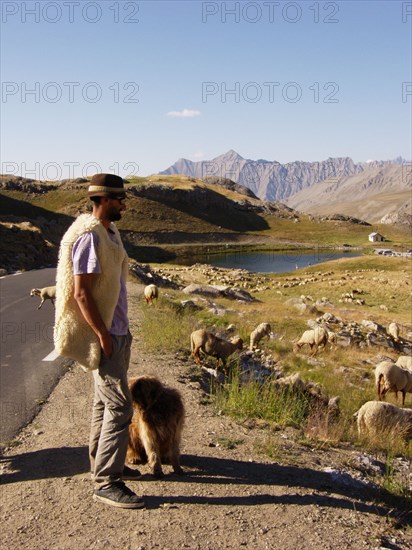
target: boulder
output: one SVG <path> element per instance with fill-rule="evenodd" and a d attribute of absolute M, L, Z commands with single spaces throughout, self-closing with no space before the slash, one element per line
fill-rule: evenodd
<path fill-rule="evenodd" d="M 246 290 L 220 285 L 210 285 L 190 284 L 183 289 L 183 292 L 187 294 L 197 294 L 213 298 L 224 297 L 226 298 L 249 302 L 254 301 L 254 299 Z"/>
<path fill-rule="evenodd" d="M 361 325 L 367 330 L 373 332 L 377 332 L 386 333 L 386 329 L 384 326 L 374 322 L 370 320 L 362 320 Z"/>

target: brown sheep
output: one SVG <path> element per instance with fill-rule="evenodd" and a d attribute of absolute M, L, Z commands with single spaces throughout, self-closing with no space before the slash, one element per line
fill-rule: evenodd
<path fill-rule="evenodd" d="M 200 350 L 207 355 L 214 356 L 217 360 L 217 364 L 221 360 L 224 368 L 226 365 L 227 358 L 237 350 L 243 350 L 243 340 L 239 337 L 235 337 L 228 341 L 214 335 L 214 334 L 203 329 L 199 329 L 191 333 L 191 349 L 192 355 L 196 363 L 200 365 L 201 364 L 200 353 L 199 355 Z"/>

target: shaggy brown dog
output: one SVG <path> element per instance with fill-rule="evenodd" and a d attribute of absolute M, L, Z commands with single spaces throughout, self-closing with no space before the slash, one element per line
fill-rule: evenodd
<path fill-rule="evenodd" d="M 180 475 L 184 473 L 180 465 L 180 444 L 185 412 L 183 402 L 180 394 L 177 390 L 164 386 L 156 377 L 146 375 L 136 378 L 130 379 L 129 386 L 132 394 L 134 411 L 132 422 L 129 427 L 129 443 L 126 461 L 133 464 L 147 462 L 156 477 L 162 477 L 163 473 L 161 463 L 171 462 L 175 473 Z"/>

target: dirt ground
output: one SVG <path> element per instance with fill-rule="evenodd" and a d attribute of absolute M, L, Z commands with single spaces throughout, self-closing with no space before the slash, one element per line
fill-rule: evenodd
<path fill-rule="evenodd" d="M 16 445 L 6 450 L 2 458 L 2 482 L 1 489 L 2 521 L 1 538 L 2 548 L 41 549 L 111 549 L 136 550 L 189 548 L 194 549 L 246 548 L 261 549 L 403 549 L 412 548 L 412 532 L 391 502 L 381 495 L 378 502 L 376 490 L 357 465 L 367 462 L 370 467 L 374 466 L 361 450 L 342 445 L 338 448 L 314 449 L 298 443 L 293 430 L 279 431 L 277 435 L 280 452 L 273 460 L 259 453 L 256 447 L 266 438 L 264 430 L 255 425 L 238 423 L 220 414 L 205 400 L 204 379 L 187 358 L 172 355 L 148 356 L 139 352 L 139 334 L 134 334 L 130 377 L 145 373 L 158 375 L 168 385 L 178 388 L 184 397 L 187 416 L 182 445 L 182 465 L 186 473 L 184 477 L 173 475 L 170 465 L 164 467 L 166 475 L 162 480 L 153 479 L 145 465 L 139 467 L 143 474 L 142 480 L 127 483 L 135 492 L 144 496 L 146 508 L 142 510 L 121 510 L 93 501 L 87 450 L 93 385 L 91 375 L 76 368 L 69 369 L 56 387 L 38 415 L 16 438 Z M 140 285 L 133 284 L 128 289 L 137 297 L 141 291 Z M 132 309 L 131 317 L 138 320 L 140 306 Z"/>

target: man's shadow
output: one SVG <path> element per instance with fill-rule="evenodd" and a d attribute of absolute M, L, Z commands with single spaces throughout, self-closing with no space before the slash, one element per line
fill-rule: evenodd
<path fill-rule="evenodd" d="M 320 471 L 305 467 L 260 463 L 205 456 L 182 455 L 181 463 L 186 475 L 182 476 L 167 473 L 171 467 L 165 466 L 165 481 L 170 480 L 174 491 L 178 483 L 183 483 L 232 486 L 259 487 L 257 494 L 221 496 L 175 495 L 160 496 L 145 494 L 146 508 L 156 509 L 165 503 L 174 504 L 239 505 L 244 506 L 271 504 L 315 505 L 352 510 L 355 505 L 358 511 L 380 515 L 388 514 L 387 507 L 406 511 L 408 507 L 408 499 L 395 496 L 382 489 L 354 478 L 346 473 Z M 89 472 L 88 446 L 45 449 L 1 458 L 1 462 L 11 470 L 2 475 L 1 482 L 3 484 L 33 480 L 67 477 Z M 272 486 L 296 488 L 296 494 L 272 495 L 266 489 Z M 147 474 L 142 476 L 142 481 L 149 482 L 156 479 Z M 412 524 L 412 518 L 403 514 L 403 523 Z M 302 495 L 297 492 L 302 488 L 311 490 L 306 494 Z M 373 501 L 381 503 L 375 505 Z"/>
<path fill-rule="evenodd" d="M 1 456 L 0 463 L 8 469 L 13 471 L 1 474 L 1 484 L 43 479 L 64 477 L 68 477 L 79 474 L 89 472 L 90 468 L 88 452 L 88 447 L 84 446 L 78 447 L 61 447 L 44 449 L 10 456 Z"/>

